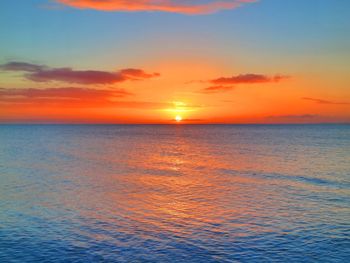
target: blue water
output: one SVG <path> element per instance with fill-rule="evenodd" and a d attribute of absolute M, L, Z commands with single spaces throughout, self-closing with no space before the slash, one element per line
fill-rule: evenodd
<path fill-rule="evenodd" d="M 350 254 L 350 125 L 278 125 L 274 126 L 254 125 L 241 126 L 219 125 L 120 126 L 19 125 L 1 125 L 0 130 L 0 262 L 349 262 Z"/>

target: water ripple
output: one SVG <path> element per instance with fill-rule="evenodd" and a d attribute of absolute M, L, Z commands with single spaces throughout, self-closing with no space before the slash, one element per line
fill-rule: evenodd
<path fill-rule="evenodd" d="M 350 253 L 350 127 L 345 125 L 321 126 L 180 126 L 8 126 L 2 125 L 0 131 L 0 262 L 346 262 Z"/>

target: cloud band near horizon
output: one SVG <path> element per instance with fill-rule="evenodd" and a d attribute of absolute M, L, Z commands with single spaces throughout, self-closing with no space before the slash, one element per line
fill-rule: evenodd
<path fill-rule="evenodd" d="M 235 9 L 243 4 L 256 2 L 258 0 L 208 0 L 210 1 L 196 0 L 135 0 L 131 1 L 119 0 L 98 0 L 100 1 L 92 0 L 56 0 L 56 2 L 75 8 L 84 9 L 92 9 L 102 11 L 125 11 L 129 12 L 148 11 L 156 11 L 187 14 L 210 14 L 222 10 Z"/>
<path fill-rule="evenodd" d="M 4 64 L 0 65 L 0 70 L 5 71 L 15 71 L 26 72 L 23 76 L 29 80 L 37 82 L 42 82 L 57 81 L 69 83 L 84 84 L 112 84 L 129 80 L 140 80 L 147 79 L 159 76 L 159 73 L 147 73 L 140 69 L 136 69 L 130 68 L 124 69 L 114 72 L 94 70 L 75 70 L 71 68 L 67 67 L 61 68 L 51 68 L 45 65 L 40 65 L 23 62 L 11 62 Z"/>
<path fill-rule="evenodd" d="M 284 80 L 290 78 L 289 76 L 279 75 L 270 76 L 261 74 L 254 74 L 250 73 L 248 74 L 241 74 L 236 76 L 228 77 L 222 77 L 214 79 L 207 81 L 212 85 L 208 87 L 201 90 L 200 89 L 200 93 L 207 93 L 205 94 L 224 92 L 229 91 L 234 89 L 234 85 L 245 84 L 251 84 L 272 83 L 276 83 Z"/>
<path fill-rule="evenodd" d="M 62 88 L 52 88 L 40 89 L 34 88 L 10 89 L 0 88 L 0 105 L 3 109 L 28 108 L 26 107 L 43 108 L 53 108 L 57 107 L 64 108 L 101 108 L 105 107 L 122 108 L 149 109 L 162 109 L 166 107 L 171 107 L 174 105 L 169 102 L 160 102 L 119 100 L 134 94 L 128 92 L 123 89 L 100 89 L 73 87 L 66 87 Z"/>

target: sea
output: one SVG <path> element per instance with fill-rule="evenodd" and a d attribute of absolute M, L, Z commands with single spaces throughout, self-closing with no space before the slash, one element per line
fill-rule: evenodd
<path fill-rule="evenodd" d="M 350 262 L 350 125 L 320 125 L 0 125 L 0 262 L 206 262 Z"/>

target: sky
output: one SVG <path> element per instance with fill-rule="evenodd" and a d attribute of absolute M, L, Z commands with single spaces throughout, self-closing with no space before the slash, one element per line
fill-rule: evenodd
<path fill-rule="evenodd" d="M 1 0 L 0 7 L 0 123 L 7 123 L 233 123 L 350 123 L 350 15 L 350 1 L 341 0 L 131 0 Z"/>

